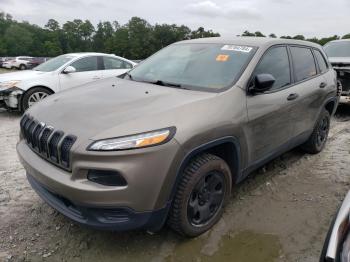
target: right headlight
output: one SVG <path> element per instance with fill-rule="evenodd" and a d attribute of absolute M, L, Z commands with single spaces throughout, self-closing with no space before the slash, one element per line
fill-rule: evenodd
<path fill-rule="evenodd" d="M 88 148 L 88 150 L 93 151 L 112 151 L 132 149 L 143 148 L 162 144 L 167 142 L 174 136 L 175 132 L 175 127 L 170 127 L 172 128 L 168 128 L 147 132 L 135 135 L 126 136 L 122 137 L 105 139 L 96 141 L 91 144 Z"/>

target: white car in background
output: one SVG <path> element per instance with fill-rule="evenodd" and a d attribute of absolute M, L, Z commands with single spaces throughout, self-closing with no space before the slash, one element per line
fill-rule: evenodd
<path fill-rule="evenodd" d="M 9 69 L 18 69 L 23 70 L 27 69 L 27 65 L 33 58 L 34 57 L 24 56 L 18 56 L 20 57 L 15 57 L 15 58 L 4 62 L 2 65 L 2 67 Z"/>
<path fill-rule="evenodd" d="M 56 57 L 30 70 L 0 74 L 0 107 L 2 106 L 11 109 L 17 109 L 24 111 L 35 103 L 54 93 L 94 81 L 105 78 L 122 75 L 134 67 L 136 63 L 121 57 L 109 54 L 97 53 L 71 53 Z"/>

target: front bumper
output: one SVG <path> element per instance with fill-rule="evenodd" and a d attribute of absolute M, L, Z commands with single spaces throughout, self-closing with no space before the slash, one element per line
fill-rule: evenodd
<path fill-rule="evenodd" d="M 168 211 L 169 205 L 159 210 L 148 212 L 136 212 L 129 208 L 105 208 L 89 206 L 80 206 L 72 202 L 64 197 L 51 192 L 36 180 L 31 175 L 27 173 L 27 178 L 32 187 L 40 197 L 52 207 L 67 217 L 80 224 L 99 229 L 107 230 L 124 231 L 138 229 L 144 229 L 154 231 L 160 230 L 164 223 Z"/>
<path fill-rule="evenodd" d="M 20 103 L 22 95 L 24 92 L 24 91 L 18 88 L 9 90 L 0 91 L 0 107 L 5 107 L 11 109 L 19 109 L 20 107 Z"/>
<path fill-rule="evenodd" d="M 338 80 L 341 84 L 342 88 L 342 96 L 350 96 L 350 68 L 346 67 L 334 67 L 337 73 Z"/>
<path fill-rule="evenodd" d="M 91 152 L 87 151 L 79 153 L 73 151 L 72 162 L 72 172 L 67 171 L 50 163 L 32 150 L 22 138 L 17 145 L 17 150 L 19 158 L 26 171 L 37 181 L 51 192 L 64 197 L 79 206 L 109 207 L 109 208 L 124 207 L 140 212 L 147 212 L 162 209 L 167 205 L 172 187 L 171 183 L 166 182 L 171 178 L 176 179 L 173 173 L 177 171 L 171 167 L 175 157 L 180 147 L 174 138 L 167 143 L 159 146 L 136 150 L 129 150 L 125 151 L 104 153 L 105 152 Z M 99 184 L 88 180 L 87 176 L 89 170 L 109 170 L 117 172 L 126 180 L 127 185 L 121 186 L 108 186 Z"/>

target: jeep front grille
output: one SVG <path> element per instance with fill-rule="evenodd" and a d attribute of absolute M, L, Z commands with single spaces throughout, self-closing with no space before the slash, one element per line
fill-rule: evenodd
<path fill-rule="evenodd" d="M 72 135 L 65 135 L 63 131 L 57 130 L 50 126 L 48 126 L 44 123 L 38 121 L 27 115 L 24 115 L 20 123 L 21 133 L 27 144 L 30 148 L 40 156 L 50 162 L 62 168 L 70 171 L 71 169 L 70 157 L 71 153 L 71 149 L 76 140 L 76 137 Z"/>

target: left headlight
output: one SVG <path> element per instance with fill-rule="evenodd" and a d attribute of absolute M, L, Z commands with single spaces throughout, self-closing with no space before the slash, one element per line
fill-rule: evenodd
<path fill-rule="evenodd" d="M 0 91 L 3 90 L 5 90 L 16 87 L 17 84 L 21 82 L 20 80 L 10 80 L 12 81 L 8 81 L 0 82 Z"/>
<path fill-rule="evenodd" d="M 121 137 L 117 138 L 113 138 L 95 141 L 88 148 L 88 150 L 93 151 L 112 151 L 132 149 L 143 148 L 163 144 L 167 142 L 174 136 L 175 132 L 175 127 L 170 127 L 172 128 L 167 128 L 153 131 L 139 134 Z"/>

